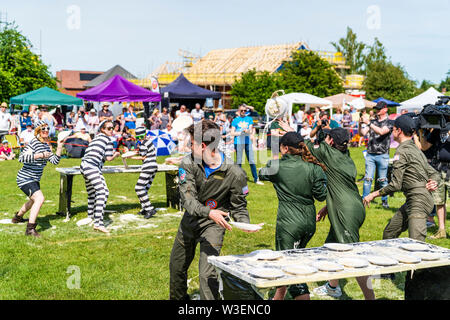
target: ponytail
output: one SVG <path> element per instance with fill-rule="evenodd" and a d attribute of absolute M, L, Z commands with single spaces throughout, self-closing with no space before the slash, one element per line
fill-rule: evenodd
<path fill-rule="evenodd" d="M 316 157 L 313 156 L 304 142 L 300 142 L 297 148 L 291 146 L 287 146 L 288 148 L 288 153 L 290 154 L 297 155 L 301 156 L 302 160 L 319 166 L 325 171 L 327 170 L 326 166 L 318 161 Z"/>

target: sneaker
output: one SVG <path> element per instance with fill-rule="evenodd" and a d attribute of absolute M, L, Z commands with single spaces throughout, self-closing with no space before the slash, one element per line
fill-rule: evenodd
<path fill-rule="evenodd" d="M 258 180 L 258 181 L 255 182 L 255 184 L 260 185 L 264 185 L 264 183 Z"/>
<path fill-rule="evenodd" d="M 427 228 L 431 228 L 436 226 L 435 222 L 427 221 L 426 224 Z"/>
<path fill-rule="evenodd" d="M 389 206 L 387 201 L 385 200 L 386 201 L 382 201 L 382 205 L 384 209 L 389 209 Z"/>
<path fill-rule="evenodd" d="M 156 214 L 156 210 L 154 209 L 151 210 L 146 212 L 144 216 L 145 219 L 148 219 L 152 217 Z"/>
<path fill-rule="evenodd" d="M 445 229 L 440 229 L 432 236 L 429 237 L 432 239 L 443 239 L 447 238 L 446 232 Z"/>
<path fill-rule="evenodd" d="M 329 283 L 327 282 L 326 284 L 319 287 L 313 289 L 313 293 L 316 295 L 321 296 L 326 296 L 328 295 L 332 297 L 337 298 L 341 296 L 343 294 L 339 285 L 335 288 L 334 289 L 330 287 Z"/>

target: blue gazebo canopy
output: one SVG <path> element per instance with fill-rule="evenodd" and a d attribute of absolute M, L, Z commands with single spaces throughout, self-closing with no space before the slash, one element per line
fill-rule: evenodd
<path fill-rule="evenodd" d="M 388 100 L 381 97 L 375 100 L 372 101 L 376 103 L 383 101 L 381 102 L 385 102 L 389 107 L 397 106 L 401 106 L 400 105 L 399 103 Z"/>

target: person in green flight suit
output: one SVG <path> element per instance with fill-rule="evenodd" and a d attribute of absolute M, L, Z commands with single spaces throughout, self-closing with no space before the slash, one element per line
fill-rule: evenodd
<path fill-rule="evenodd" d="M 276 191 L 279 202 L 277 215 L 276 232 L 276 250 L 283 250 L 305 248 L 308 242 L 314 234 L 316 229 L 316 212 L 313 200 L 324 201 L 327 195 L 326 182 L 326 177 L 323 171 L 324 165 L 318 162 L 316 158 L 312 156 L 305 144 L 302 136 L 294 132 L 288 132 L 281 139 L 279 148 L 282 156 L 281 160 L 269 161 L 266 167 L 262 168 L 259 173 L 260 180 L 272 182 Z M 289 286 L 289 293 L 298 300 L 309 300 L 309 290 L 307 284 L 298 284 Z M 279 287 L 273 300 L 283 300 L 286 293 L 286 287 Z"/>
<path fill-rule="evenodd" d="M 399 237 L 401 233 L 408 229 L 410 238 L 424 242 L 427 234 L 426 220 L 428 214 L 432 211 L 434 204 L 433 198 L 430 192 L 436 190 L 440 177 L 438 172 L 431 167 L 422 151 L 417 147 L 412 138 L 415 126 L 413 119 L 408 115 L 403 115 L 395 119 L 393 133 L 394 139 L 399 145 L 393 159 L 393 163 L 392 178 L 388 185 L 377 191 L 373 192 L 364 198 L 364 204 L 368 206 L 373 199 L 377 197 L 386 195 L 401 190 L 404 194 L 406 198 L 406 202 L 395 214 L 386 227 L 383 233 L 383 239 L 390 239 Z"/>
<path fill-rule="evenodd" d="M 212 265 L 207 262 L 208 256 L 219 256 L 226 230 L 233 230 L 229 223 L 229 215 L 234 221 L 246 223 L 250 222 L 246 198 L 249 192 L 246 174 L 244 170 L 227 158 L 218 149 L 220 138 L 220 129 L 217 124 L 209 120 L 204 120 L 186 129 L 190 133 L 192 154 L 184 157 L 179 167 L 179 190 L 182 206 L 185 211 L 175 238 L 170 258 L 170 300 L 188 300 L 187 287 L 187 271 L 195 256 L 196 246 L 200 244 L 199 272 L 200 294 L 201 300 L 213 300 L 219 298 L 219 284 L 216 271 Z"/>
<path fill-rule="evenodd" d="M 325 140 L 318 145 L 315 145 L 309 141 L 305 142 L 314 157 L 326 166 L 327 188 L 326 206 L 320 210 L 317 216 L 317 221 L 323 220 L 327 214 L 330 222 L 330 230 L 325 242 L 350 243 L 359 242 L 359 231 L 365 219 L 365 209 L 355 181 L 357 173 L 355 165 L 349 154 L 348 148 L 349 134 L 347 130 L 343 128 L 335 128 L 331 130 L 325 130 Z M 339 285 L 339 280 L 330 280 L 324 285 L 314 289 L 313 293 L 317 295 L 329 295 L 337 298 L 343 294 Z M 370 300 L 375 299 L 374 293 L 371 287 L 369 277 L 365 276 L 356 278 L 366 300 Z M 287 123 L 280 121 L 280 125 L 287 131 L 294 131 Z"/>

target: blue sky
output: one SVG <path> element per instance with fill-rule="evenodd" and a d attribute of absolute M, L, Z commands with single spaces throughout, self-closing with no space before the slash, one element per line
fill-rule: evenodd
<path fill-rule="evenodd" d="M 402 64 L 412 79 L 420 81 L 424 79 L 439 83 L 450 69 L 450 31 L 448 24 L 450 9 L 450 0 L 430 0 L 426 1 L 408 0 L 385 1 L 377 0 L 308 1 L 302 0 L 229 0 L 225 1 L 203 0 L 128 0 L 124 1 L 46 0 L 0 0 L 0 12 L 7 13 L 8 21 L 16 21 L 22 31 L 32 42 L 38 54 L 41 47 L 44 63 L 51 65 L 51 72 L 64 69 L 104 71 L 118 63 L 139 77 L 143 77 L 165 61 L 179 61 L 178 48 L 204 55 L 212 49 L 290 43 L 305 40 L 312 50 L 333 50 L 330 42 L 345 36 L 348 25 L 357 33 L 359 41 L 371 44 L 376 36 L 384 44 L 393 62 Z M 68 11 L 73 5 L 80 15 L 73 11 Z"/>

